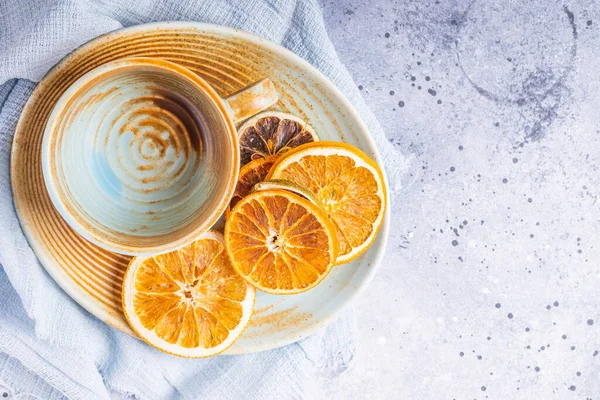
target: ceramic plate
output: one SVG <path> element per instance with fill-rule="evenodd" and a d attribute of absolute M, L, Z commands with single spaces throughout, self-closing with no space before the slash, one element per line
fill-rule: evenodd
<path fill-rule="evenodd" d="M 201 23 L 174 22 L 148 24 L 124 29 L 100 37 L 82 46 L 58 63 L 38 85 L 22 113 L 14 138 L 11 163 L 11 177 L 15 204 L 22 226 L 31 246 L 42 264 L 61 287 L 77 302 L 95 316 L 123 332 L 134 335 L 123 316 L 121 308 L 121 287 L 123 275 L 130 258 L 103 250 L 80 237 L 64 222 L 53 207 L 45 187 L 41 166 L 41 146 L 44 129 L 53 107 L 63 92 L 78 78 L 88 71 L 106 62 L 130 56 L 157 57 L 183 65 L 204 78 L 222 97 L 264 77 L 270 77 L 279 90 L 280 98 L 274 109 L 298 115 L 311 124 L 323 140 L 342 141 L 359 147 L 379 163 L 381 159 L 365 125 L 351 105 L 326 77 L 305 61 L 278 45 L 239 30 Z M 368 251 L 352 263 L 335 268 L 323 282 L 313 290 L 294 296 L 275 296 L 258 292 L 255 312 L 248 328 L 243 335 L 225 354 L 238 354 L 273 349 L 299 340 L 327 324 L 366 286 L 383 254 L 389 228 L 389 209 L 377 239 Z"/>

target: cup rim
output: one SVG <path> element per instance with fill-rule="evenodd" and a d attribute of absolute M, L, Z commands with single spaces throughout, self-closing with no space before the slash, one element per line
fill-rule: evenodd
<path fill-rule="evenodd" d="M 209 229 L 217 222 L 225 210 L 237 183 L 240 162 L 238 134 L 230 110 L 224 100 L 218 94 L 213 87 L 202 78 L 190 70 L 178 64 L 162 59 L 147 57 L 129 57 L 106 63 L 87 72 L 70 85 L 57 101 L 46 124 L 43 135 L 41 157 L 43 176 L 47 192 L 56 210 L 72 229 L 87 240 L 98 246 L 115 253 L 133 256 L 146 256 L 169 252 L 184 246 Z M 223 117 L 233 148 L 232 177 L 227 184 L 220 197 L 218 204 L 203 222 L 198 223 L 190 232 L 165 240 L 160 244 L 152 246 L 142 246 L 131 243 L 120 243 L 103 236 L 99 235 L 85 227 L 87 223 L 79 214 L 70 210 L 60 194 L 61 190 L 57 182 L 53 160 L 56 153 L 62 151 L 55 144 L 60 116 L 66 111 L 70 99 L 89 83 L 115 70 L 142 66 L 150 66 L 181 75 L 186 78 L 207 95 Z M 176 231 L 159 236 L 170 235 L 176 235 Z"/>

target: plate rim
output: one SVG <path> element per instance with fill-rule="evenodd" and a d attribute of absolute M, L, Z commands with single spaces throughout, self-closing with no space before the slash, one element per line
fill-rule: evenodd
<path fill-rule="evenodd" d="M 109 40 L 122 34 L 141 32 L 157 29 L 194 29 L 201 32 L 238 36 L 259 46 L 265 47 L 274 54 L 285 58 L 313 75 L 333 96 L 332 100 L 343 109 L 348 110 L 358 123 L 358 131 L 370 148 L 370 154 L 381 168 L 385 185 L 389 188 L 389 184 L 386 167 L 383 163 L 379 149 L 367 126 L 353 105 L 327 76 L 307 61 L 290 50 L 270 40 L 236 28 L 204 22 L 186 21 L 158 21 L 126 27 L 105 33 L 83 43 L 60 59 L 43 77 L 37 84 L 22 110 L 15 129 L 10 156 L 11 189 L 13 193 L 13 202 L 21 229 L 40 264 L 67 295 L 92 316 L 121 332 L 140 340 L 128 325 L 119 323 L 115 316 L 99 307 L 96 301 L 87 295 L 62 272 L 59 264 L 46 255 L 45 246 L 41 246 L 34 238 L 27 223 L 22 217 L 22 210 L 15 200 L 14 188 L 17 184 L 14 172 L 17 168 L 14 154 L 16 149 L 20 147 L 17 141 L 24 120 L 23 116 L 27 114 L 43 82 L 85 47 L 96 41 Z M 370 258 L 369 269 L 358 283 L 353 291 L 346 296 L 344 300 L 331 307 L 328 315 L 286 337 L 267 341 L 257 341 L 251 348 L 247 346 L 237 349 L 232 346 L 223 355 L 246 354 L 276 349 L 296 342 L 310 336 L 339 318 L 341 313 L 363 293 L 375 275 L 385 254 L 389 237 L 391 210 L 390 194 L 388 189 L 386 196 L 386 208 L 383 222 L 376 237 L 381 241 L 376 251 Z"/>

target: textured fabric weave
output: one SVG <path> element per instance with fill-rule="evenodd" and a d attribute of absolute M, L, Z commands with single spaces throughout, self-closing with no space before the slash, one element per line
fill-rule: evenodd
<path fill-rule="evenodd" d="M 368 110 L 345 68 L 339 61 L 326 33 L 319 4 L 314 0 L 161 0 L 84 1 L 80 0 L 0 0 L 0 265 L 0 397 L 7 393 L 8 398 L 73 399 L 106 399 L 116 392 L 141 398 L 266 399 L 310 398 L 318 396 L 317 376 L 334 376 L 347 369 L 355 351 L 356 328 L 351 311 L 346 312 L 338 321 L 304 341 L 272 351 L 240 356 L 222 356 L 207 360 L 185 360 L 166 355 L 109 327 L 82 309 L 62 291 L 40 265 L 22 233 L 14 208 L 10 184 L 9 165 L 13 133 L 20 114 L 37 81 L 66 54 L 88 40 L 118 28 L 154 21 L 179 20 L 208 22 L 242 29 L 281 44 L 305 59 L 329 77 L 355 106 L 366 123 L 379 147 L 393 188 L 399 189 L 399 180 L 405 168 L 405 161 L 387 141 L 372 113 Z"/>

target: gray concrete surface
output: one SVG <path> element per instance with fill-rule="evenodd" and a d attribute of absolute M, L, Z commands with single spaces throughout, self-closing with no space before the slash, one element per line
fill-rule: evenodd
<path fill-rule="evenodd" d="M 393 143 L 404 152 L 413 154 L 412 173 L 401 195 L 395 200 L 390 248 L 376 278 L 356 305 L 361 341 L 354 367 L 326 386 L 332 399 L 600 399 L 600 208 L 599 204 L 600 110 L 600 4 L 592 2 L 543 1 L 410 1 L 322 0 L 330 36 L 344 62 Z"/>

